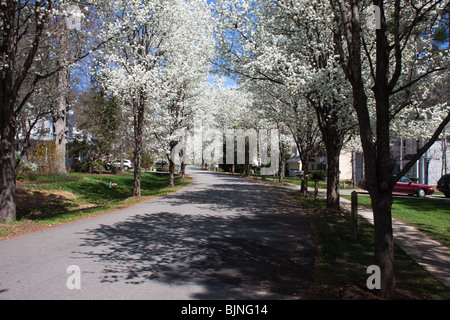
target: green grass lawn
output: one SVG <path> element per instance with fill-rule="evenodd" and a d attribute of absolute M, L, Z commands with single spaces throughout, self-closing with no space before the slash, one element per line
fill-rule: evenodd
<path fill-rule="evenodd" d="M 442 198 L 434 198 L 428 197 L 422 198 L 406 196 L 394 196 L 392 211 L 393 218 L 397 219 L 407 224 L 415 227 L 431 238 L 450 248 L 450 199 Z M 371 201 L 369 195 L 358 195 L 358 203 L 367 207 L 371 208 Z M 345 198 L 350 199 L 350 196 L 342 196 Z"/>
<path fill-rule="evenodd" d="M 351 217 L 349 213 L 326 210 L 326 202 L 323 198 L 315 202 L 312 196 L 304 197 L 295 192 L 290 195 L 304 208 L 310 217 L 315 231 L 319 249 L 319 254 L 316 266 L 316 279 L 314 299 L 334 299 L 339 298 L 346 299 L 358 298 L 369 299 L 374 298 L 371 291 L 366 287 L 367 273 L 367 267 L 373 264 L 374 258 L 373 226 L 363 218 L 358 218 L 358 235 L 357 240 L 351 240 Z M 398 292 L 396 299 L 450 299 L 450 289 L 446 287 L 421 267 L 400 248 L 395 245 L 395 267 L 396 285 Z M 356 298 L 354 288 L 358 288 Z"/>
<path fill-rule="evenodd" d="M 190 182 L 190 178 L 182 179 L 175 177 L 175 187 L 169 189 L 169 176 L 146 173 L 141 173 L 141 198 L 133 198 L 134 178 L 132 173 L 125 174 L 72 174 L 43 177 L 26 177 L 26 181 L 18 181 L 18 187 L 16 192 L 17 204 L 17 220 L 8 224 L 0 224 L 0 236 L 5 236 L 15 232 L 25 226 L 38 225 L 42 226 L 68 222 L 77 219 L 102 213 L 134 204 L 145 199 L 164 195 L 177 190 L 186 185 Z"/>

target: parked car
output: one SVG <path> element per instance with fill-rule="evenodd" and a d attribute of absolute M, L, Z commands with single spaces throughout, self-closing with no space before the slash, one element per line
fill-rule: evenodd
<path fill-rule="evenodd" d="M 168 162 L 164 160 L 156 160 L 158 161 L 154 162 L 155 169 L 158 171 L 164 171 L 164 167 L 168 164 Z"/>
<path fill-rule="evenodd" d="M 162 160 L 158 160 L 153 164 L 156 166 L 161 166 L 161 167 L 166 165 L 167 163 L 166 161 Z"/>
<path fill-rule="evenodd" d="M 435 191 L 433 187 L 427 185 L 415 183 L 406 177 L 402 177 L 396 184 L 393 189 L 393 193 L 402 194 L 412 195 L 416 195 L 419 197 L 424 197 L 427 195 L 432 195 Z M 365 180 L 361 180 L 359 184 L 360 188 L 367 190 Z"/>
<path fill-rule="evenodd" d="M 111 162 L 106 164 L 107 169 L 110 170 L 114 167 L 115 168 L 120 168 L 120 160 L 117 159 Z M 131 161 L 127 159 L 124 159 L 123 161 L 123 165 L 124 171 L 127 171 L 133 168 L 133 165 Z"/>
<path fill-rule="evenodd" d="M 438 182 L 437 187 L 437 188 L 439 191 L 444 193 L 445 197 L 450 198 L 450 174 L 449 174 L 442 176 Z"/>

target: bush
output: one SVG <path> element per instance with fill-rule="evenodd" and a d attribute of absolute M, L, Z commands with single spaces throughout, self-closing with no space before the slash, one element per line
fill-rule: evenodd
<path fill-rule="evenodd" d="M 21 176 L 29 175 L 36 171 L 37 169 L 37 165 L 33 163 L 29 163 L 21 162 L 17 168 L 16 169 L 16 175 L 23 175 Z"/>
<path fill-rule="evenodd" d="M 59 154 L 56 148 L 56 143 L 53 141 L 42 141 L 37 144 L 31 157 L 30 156 L 30 161 L 36 165 L 36 171 L 38 175 L 51 175 L 56 173 L 57 164 L 63 159 L 64 159 L 64 155 Z"/>
<path fill-rule="evenodd" d="M 72 171 L 76 172 L 85 173 L 89 173 L 95 171 L 99 171 L 103 168 L 104 164 L 101 160 L 90 159 L 86 159 L 82 162 L 77 159 L 73 159 Z"/>
<path fill-rule="evenodd" d="M 324 181 L 326 178 L 326 172 L 323 170 L 312 170 L 310 173 L 310 179 L 314 180 L 315 181 Z"/>

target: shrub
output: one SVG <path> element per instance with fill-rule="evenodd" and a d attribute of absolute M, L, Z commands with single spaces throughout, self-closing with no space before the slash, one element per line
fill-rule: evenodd
<path fill-rule="evenodd" d="M 101 171 L 104 165 L 102 161 L 93 159 L 86 158 L 82 163 L 79 159 L 74 159 L 73 162 L 72 167 L 72 171 L 77 172 L 85 173 L 89 173 L 95 171 Z"/>
<path fill-rule="evenodd" d="M 36 146 L 33 153 L 30 158 L 30 161 L 36 165 L 36 171 L 38 175 L 48 175 L 55 174 L 58 162 L 64 157 L 64 155 L 60 155 L 56 147 L 56 143 L 53 141 L 40 141 Z"/>
<path fill-rule="evenodd" d="M 310 178 L 315 181 L 324 181 L 326 178 L 326 172 L 323 170 L 314 170 L 310 171 Z"/>

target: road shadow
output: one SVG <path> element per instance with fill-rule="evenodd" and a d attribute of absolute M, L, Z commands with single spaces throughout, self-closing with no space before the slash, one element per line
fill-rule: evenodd
<path fill-rule="evenodd" d="M 190 284 L 202 286 L 205 290 L 194 295 L 191 299 L 291 299 L 304 297 L 314 280 L 314 265 L 317 252 L 313 234 L 308 217 L 302 213 L 292 200 L 283 193 L 277 194 L 274 188 L 239 179 L 240 183 L 233 177 L 220 178 L 221 183 L 203 188 L 201 184 L 197 187 L 193 186 L 164 198 L 166 211 L 151 212 L 152 202 L 148 203 L 148 213 L 139 214 L 113 225 L 102 225 L 96 229 L 88 230 L 82 235 L 83 241 L 82 246 L 90 250 L 81 249 L 78 254 L 86 255 L 105 266 L 101 282 L 121 282 L 137 285 L 151 280 L 172 285 L 185 285 Z M 182 210 L 189 207 L 188 213 Z"/>
<path fill-rule="evenodd" d="M 292 232 L 292 228 L 280 228 L 280 224 L 290 225 L 297 222 L 294 216 L 281 218 L 277 215 L 228 217 L 194 216 L 175 214 L 168 212 L 161 212 L 156 214 L 139 215 L 113 226 L 104 225 L 85 234 L 83 246 L 95 249 L 86 254 L 105 266 L 102 282 L 123 282 L 136 285 L 151 280 L 173 285 L 197 284 L 204 287 L 206 291 L 191 298 L 204 299 L 253 299 L 258 297 L 258 292 L 263 292 L 262 297 L 268 299 L 282 296 L 301 297 L 313 282 L 313 267 L 316 253 L 313 241 L 300 232 Z M 101 252 L 96 252 L 95 247 L 101 247 Z"/>

